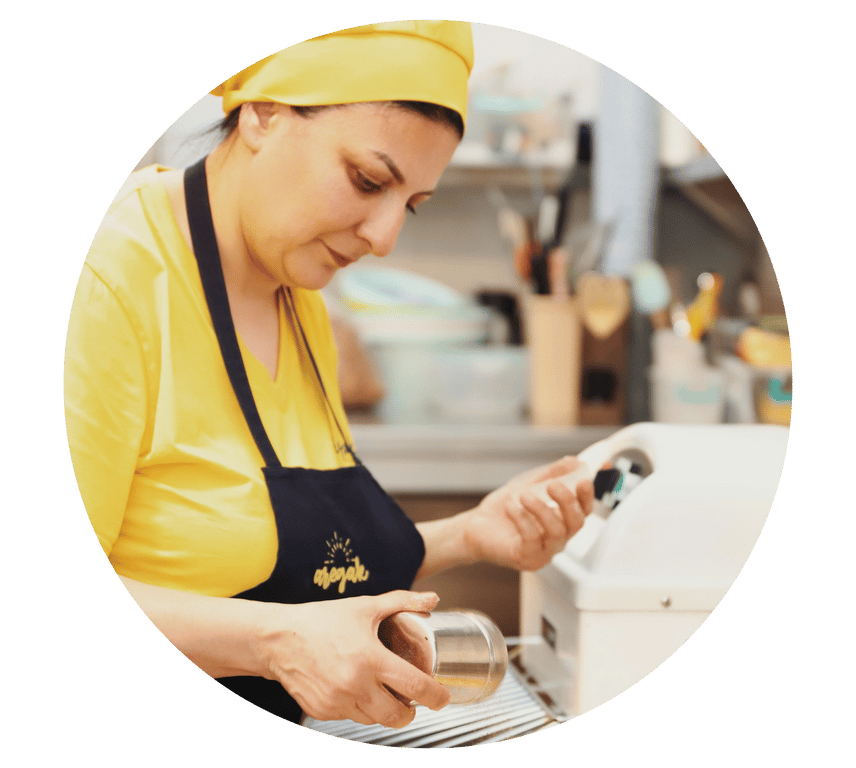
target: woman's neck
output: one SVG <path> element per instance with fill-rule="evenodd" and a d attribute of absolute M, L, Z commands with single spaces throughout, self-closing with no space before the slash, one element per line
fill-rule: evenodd
<path fill-rule="evenodd" d="M 239 211 L 239 192 L 242 188 L 244 163 L 248 158 L 242 157 L 246 150 L 228 139 L 210 153 L 206 161 L 206 169 L 212 217 L 225 280 L 230 296 L 246 301 L 260 301 L 267 304 L 274 298 L 281 285 L 261 267 L 249 249 L 243 234 Z"/>

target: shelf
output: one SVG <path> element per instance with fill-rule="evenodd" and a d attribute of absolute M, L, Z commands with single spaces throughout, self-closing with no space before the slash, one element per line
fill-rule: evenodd
<path fill-rule="evenodd" d="M 480 157 L 463 155 L 460 159 L 454 157 L 441 179 L 441 186 L 449 187 L 476 186 L 497 186 L 511 188 L 530 188 L 542 184 L 546 189 L 555 190 L 567 180 L 573 168 L 571 161 L 560 163 L 548 157 L 530 157 L 525 163 L 518 160 L 503 161 L 496 157 Z M 682 166 L 663 169 L 663 181 L 667 184 L 682 187 L 726 178 L 722 169 L 713 157 L 705 155 Z"/>
<path fill-rule="evenodd" d="M 758 234 L 754 221 L 738 192 L 725 174 L 713 175 L 703 173 L 703 168 L 699 167 L 693 172 L 680 176 L 684 181 L 669 183 L 669 178 L 675 179 L 672 173 L 665 181 L 666 185 L 675 190 L 699 210 L 727 232 L 730 236 L 744 247 L 754 251 L 757 246 Z M 713 166 L 707 165 L 709 171 L 713 170 Z"/>
<path fill-rule="evenodd" d="M 440 182 L 440 187 L 479 187 L 496 186 L 512 189 L 530 189 L 539 185 L 550 192 L 559 188 L 567 178 L 570 170 L 567 166 L 561 167 L 547 167 L 533 168 L 518 164 L 485 164 L 481 165 L 469 164 L 449 164 Z"/>
<path fill-rule="evenodd" d="M 670 169 L 665 169 L 665 180 L 679 185 L 691 184 L 719 179 L 725 176 L 724 172 L 715 159 L 710 154 L 706 154 L 681 166 Z"/>
<path fill-rule="evenodd" d="M 533 427 L 525 424 L 504 426 L 476 425 L 403 425 L 357 424 L 352 422 L 350 426 L 357 454 L 389 493 L 486 493 L 498 487 L 519 473 L 555 460 L 566 454 L 575 455 L 593 443 L 614 433 L 620 427 Z"/>
<path fill-rule="evenodd" d="M 441 180 L 441 186 L 451 187 L 472 186 L 498 186 L 508 188 L 530 188 L 541 187 L 554 191 L 567 179 L 575 164 L 575 148 L 570 143 L 558 145 L 544 151 L 531 151 L 524 156 L 504 157 L 494 152 L 485 145 L 473 142 L 460 144 Z"/>

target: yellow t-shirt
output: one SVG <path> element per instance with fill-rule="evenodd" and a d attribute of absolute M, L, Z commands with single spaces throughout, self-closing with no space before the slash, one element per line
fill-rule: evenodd
<path fill-rule="evenodd" d="M 276 526 L 261 468 L 264 463 L 248 429 L 226 373 L 203 294 L 195 258 L 179 230 L 158 173 L 167 169 L 152 167 L 134 174 L 111 206 L 87 256 L 72 307 L 65 362 L 66 418 L 72 461 L 85 506 L 100 543 L 118 573 L 140 581 L 208 595 L 231 596 L 259 584 L 271 574 L 277 555 Z M 261 418 L 282 465 L 329 469 L 352 464 L 309 364 L 298 348 L 281 300 L 279 365 L 275 381 L 241 342 L 246 370 Z M 340 424 L 351 442 L 336 380 L 336 351 L 323 299 L 316 291 L 295 290 L 294 295 L 298 314 Z"/>

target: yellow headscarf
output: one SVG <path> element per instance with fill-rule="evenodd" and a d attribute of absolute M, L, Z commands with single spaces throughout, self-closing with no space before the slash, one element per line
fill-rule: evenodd
<path fill-rule="evenodd" d="M 380 101 L 409 100 L 433 103 L 455 110 L 466 120 L 467 81 L 473 65 L 473 49 L 471 25 L 465 22 L 424 20 L 370 24 L 328 34 L 302 42 L 263 59 L 224 82 L 212 94 L 223 97 L 223 110 L 227 114 L 246 101 L 264 101 L 303 106 Z"/>

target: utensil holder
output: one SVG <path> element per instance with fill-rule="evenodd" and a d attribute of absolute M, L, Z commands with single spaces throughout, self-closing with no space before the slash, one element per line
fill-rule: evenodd
<path fill-rule="evenodd" d="M 524 331 L 530 355 L 530 419 L 533 424 L 541 426 L 571 426 L 579 423 L 581 365 L 582 357 L 582 328 L 578 305 L 574 299 L 539 295 L 527 295 L 524 299 Z"/>

